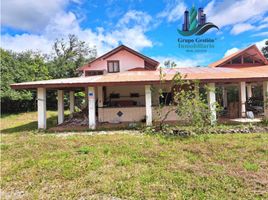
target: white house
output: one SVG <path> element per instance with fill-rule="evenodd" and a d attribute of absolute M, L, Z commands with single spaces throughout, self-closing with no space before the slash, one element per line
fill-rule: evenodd
<path fill-rule="evenodd" d="M 74 92 L 83 90 L 87 93 L 89 129 L 94 129 L 103 122 L 112 122 L 116 121 L 125 122 L 136 122 L 144 119 L 147 125 L 151 125 L 156 118 L 155 112 L 155 108 L 160 102 L 159 96 L 150 89 L 153 87 L 159 87 L 160 81 L 160 77 L 159 62 L 139 53 L 128 47 L 122 45 L 77 69 L 83 73 L 81 77 L 28 82 L 13 84 L 10 86 L 14 89 L 37 89 L 38 97 L 38 128 L 46 129 L 46 90 L 58 90 L 58 124 L 64 122 L 64 115 L 63 98 L 64 92 L 70 92 L 70 111 L 74 113 Z M 173 77 L 178 72 L 185 76 L 185 79 L 192 81 L 198 80 L 201 85 L 207 85 L 214 90 L 208 91 L 208 101 L 214 117 L 212 121 L 216 119 L 216 112 L 214 106 L 216 99 L 215 88 L 220 86 L 223 90 L 222 103 L 225 108 L 229 106 L 227 99 L 228 87 L 233 86 L 237 86 L 239 93 L 239 113 L 240 117 L 246 117 L 246 102 L 252 95 L 252 87 L 258 86 L 262 88 L 262 93 L 264 104 L 264 116 L 268 117 L 267 99 L 268 89 L 268 64 L 267 60 L 258 49 L 255 45 L 251 46 L 211 64 L 207 67 L 176 68 L 168 69 L 164 69 L 166 84 L 170 84 Z M 167 120 L 172 121 L 177 120 L 177 116 L 174 112 L 170 114 Z M 170 91 L 166 91 L 167 96 Z"/>

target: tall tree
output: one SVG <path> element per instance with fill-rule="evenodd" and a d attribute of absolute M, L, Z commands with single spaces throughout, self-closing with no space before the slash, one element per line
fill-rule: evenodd
<path fill-rule="evenodd" d="M 265 46 L 262 48 L 262 52 L 267 59 L 268 59 L 268 39 L 265 43 Z"/>
<path fill-rule="evenodd" d="M 54 78 L 62 78 L 73 77 L 78 75 L 77 68 L 83 65 L 87 62 L 93 59 L 97 56 L 97 52 L 95 47 L 91 48 L 83 41 L 81 41 L 74 35 L 69 35 L 67 39 L 67 41 L 64 39 L 57 39 L 53 45 L 54 53 L 52 60 L 49 63 L 49 67 L 50 75 Z"/>
<path fill-rule="evenodd" d="M 1 66 L 1 79 L 0 83 L 1 89 L 0 97 L 1 99 L 1 111 L 5 112 L 23 110 L 27 110 L 33 107 L 28 105 L 29 101 L 33 101 L 33 93 L 29 91 L 16 91 L 11 89 L 10 84 L 15 83 L 28 81 L 43 80 L 51 78 L 48 73 L 48 69 L 45 63 L 44 58 L 41 54 L 30 51 L 20 53 L 16 53 L 0 49 L 1 56 L 0 60 Z"/>

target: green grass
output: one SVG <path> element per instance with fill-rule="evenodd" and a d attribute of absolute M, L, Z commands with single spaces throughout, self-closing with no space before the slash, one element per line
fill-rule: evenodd
<path fill-rule="evenodd" d="M 175 137 L 166 137 L 159 135 L 132 135 L 128 134 L 100 135 L 93 136 L 77 135 L 62 137 L 49 133 L 40 133 L 36 131 L 35 112 L 1 117 L 1 129 L 5 130 L 1 138 L 1 179 L 2 199 L 14 199 L 18 198 L 25 199 L 107 199 L 114 197 L 125 199 L 268 199 L 268 134 L 237 134 L 215 135 L 203 135 L 185 138 Z M 50 112 L 50 119 L 52 124 L 56 113 Z M 23 130 L 19 127 L 28 127 Z"/>
<path fill-rule="evenodd" d="M 246 161 L 243 166 L 244 166 L 245 169 L 249 171 L 258 171 L 259 169 L 259 165 L 258 164 Z"/>

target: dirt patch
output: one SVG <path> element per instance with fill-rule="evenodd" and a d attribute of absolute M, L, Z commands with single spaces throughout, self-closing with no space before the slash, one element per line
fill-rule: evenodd
<path fill-rule="evenodd" d="M 243 179 L 244 181 L 248 186 L 249 187 L 253 189 L 253 192 L 259 195 L 264 195 L 268 193 L 268 175 L 262 170 L 258 172 L 254 173 L 239 169 L 232 169 L 234 170 L 229 170 L 227 173 L 233 176 Z"/>

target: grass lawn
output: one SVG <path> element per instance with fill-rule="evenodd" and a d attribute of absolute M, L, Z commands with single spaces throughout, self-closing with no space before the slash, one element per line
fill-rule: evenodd
<path fill-rule="evenodd" d="M 268 199 L 268 134 L 237 134 L 215 135 L 202 135 L 188 138 L 168 137 L 157 135 L 121 134 L 88 136 L 84 135 L 64 136 L 48 133 L 39 133 L 35 130 L 36 126 L 36 112 L 1 117 L 1 191 L 2 199 L 93 199 L 134 199 Z M 55 112 L 49 112 L 50 119 L 49 123 L 55 124 Z"/>

